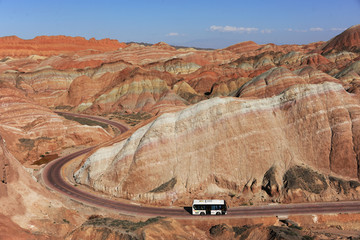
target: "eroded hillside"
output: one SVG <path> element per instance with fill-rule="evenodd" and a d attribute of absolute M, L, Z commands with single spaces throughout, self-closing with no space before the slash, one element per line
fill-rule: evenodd
<path fill-rule="evenodd" d="M 16 37 L 0 38 L 0 136 L 0 173 L 1 227 L 8 224 L 10 229 L 6 236 L 18 233 L 19 238 L 58 238 L 73 238 L 114 236 L 133 237 L 143 236 L 170 237 L 178 235 L 224 239 L 228 237 L 270 236 L 287 232 L 288 228 L 254 227 L 231 227 L 236 225 L 216 225 L 212 231 L 205 227 L 181 226 L 177 221 L 159 219 L 140 226 L 138 230 L 129 233 L 124 229 L 111 228 L 116 219 L 96 217 L 86 220 L 85 216 L 98 211 L 93 208 L 80 212 L 40 184 L 40 172 L 43 165 L 69 149 L 104 143 L 83 158 L 74 175 L 77 183 L 113 197 L 124 198 L 149 204 L 174 205 L 189 205 L 193 198 L 224 198 L 233 206 L 277 202 L 330 201 L 360 199 L 360 177 L 360 56 L 359 47 L 360 25 L 355 25 L 329 41 L 300 45 L 260 45 L 250 41 L 237 44 L 224 49 L 211 50 L 177 49 L 163 42 L 149 46 L 133 43 L 129 45 L 108 39 L 101 40 L 56 36 L 23 40 Z M 90 126 L 78 119 L 60 116 L 53 111 L 65 111 L 98 115 L 126 123 L 131 129 L 124 135 L 114 138 L 117 132 L 107 125 Z M 310 232 L 296 232 L 299 238 Z M 139 223 L 125 223 L 134 226 Z"/>

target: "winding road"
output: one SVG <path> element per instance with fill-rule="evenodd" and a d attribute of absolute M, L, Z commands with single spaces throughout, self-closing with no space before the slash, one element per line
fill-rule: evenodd
<path fill-rule="evenodd" d="M 163 216 L 175 218 L 181 218 L 202 219 L 208 217 L 192 216 L 185 208 L 175 207 L 150 207 L 137 204 L 126 203 L 104 198 L 79 189 L 65 181 L 62 176 L 61 170 L 64 165 L 73 159 L 79 156 L 89 152 L 96 147 L 91 147 L 63 157 L 49 163 L 43 170 L 42 177 L 46 186 L 77 201 L 81 202 L 88 205 L 111 209 L 123 214 L 129 215 L 154 216 Z M 227 215 L 223 216 L 210 216 L 212 217 L 229 218 L 250 217 L 273 216 L 284 216 L 298 214 L 307 215 L 318 214 L 341 213 L 351 213 L 360 212 L 360 201 L 343 201 L 341 202 L 304 203 L 298 204 L 283 204 L 273 205 L 251 206 L 246 206 L 230 208 Z M 94 116 L 60 112 L 55 112 L 59 114 L 91 119 L 100 122 L 107 123 L 117 128 L 122 132 L 126 132 L 128 128 L 117 122 Z"/>

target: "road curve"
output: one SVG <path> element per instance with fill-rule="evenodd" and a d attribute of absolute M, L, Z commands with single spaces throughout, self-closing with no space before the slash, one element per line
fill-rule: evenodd
<path fill-rule="evenodd" d="M 131 215 L 152 216 L 163 216 L 175 218 L 181 218 L 202 219 L 205 217 L 193 216 L 183 208 L 177 207 L 171 208 L 142 206 L 135 203 L 131 204 L 121 202 L 100 197 L 96 195 L 81 190 L 70 184 L 63 179 L 61 173 L 61 169 L 66 163 L 79 156 L 89 152 L 95 148 L 91 147 L 86 149 L 82 150 L 60 158 L 47 164 L 42 173 L 42 177 L 46 186 L 67 196 L 75 200 L 89 205 L 111 209 L 123 214 Z M 340 202 L 305 203 L 297 204 L 284 204 L 272 205 L 252 206 L 236 207 L 228 209 L 228 215 L 224 216 L 211 216 L 214 217 L 250 217 L 273 216 L 284 216 L 296 214 L 305 214 L 303 215 L 338 213 L 351 213 L 360 212 L 360 201 L 344 201 Z M 70 113 L 56 112 L 56 113 L 70 116 L 86 118 L 109 124 L 117 128 L 122 132 L 126 132 L 128 128 L 117 122 L 94 116 Z"/>

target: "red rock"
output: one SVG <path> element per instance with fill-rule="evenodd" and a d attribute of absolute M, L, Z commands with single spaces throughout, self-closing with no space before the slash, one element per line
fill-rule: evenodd
<path fill-rule="evenodd" d="M 337 83 L 342 84 L 342 81 L 340 81 L 337 79 L 319 70 L 317 70 L 313 67 L 311 66 L 307 66 L 307 67 L 294 71 L 295 74 L 301 77 L 309 84 L 318 84 L 326 82 L 333 82 Z"/>
<path fill-rule="evenodd" d="M 64 224 L 63 219 L 67 219 L 75 223 L 77 218 L 79 218 L 79 214 L 72 210 L 67 209 L 61 199 L 47 189 L 37 181 L 35 177 L 30 174 L 31 170 L 24 168 L 11 152 L 11 148 L 8 148 L 12 138 L 14 138 L 13 133 L 8 131 L 7 126 L 1 125 L 0 130 L 0 194 L 1 198 L 0 211 L 0 239 L 64 239 L 65 235 L 73 228 L 68 224 Z"/>
<path fill-rule="evenodd" d="M 341 83 L 340 81 L 328 75 L 309 66 L 294 72 L 282 67 L 278 68 L 274 68 L 254 78 L 245 84 L 239 89 L 235 95 L 239 97 L 257 97 L 264 98 L 273 96 L 277 95 L 283 91 L 291 86 L 299 84 L 315 84 L 322 83 L 328 81 L 332 82 Z"/>
<path fill-rule="evenodd" d="M 0 215 L 0 237 L 1 239 L 12 240 L 45 240 L 50 238 L 51 237 L 44 234 L 34 234 L 32 233 L 28 230 L 22 228 L 13 222 L 10 217 L 7 217 L 1 214 Z"/>
<path fill-rule="evenodd" d="M 175 48 L 171 46 L 164 42 L 161 42 L 157 43 L 151 46 L 153 48 L 158 48 L 166 50 L 176 50 Z"/>
<path fill-rule="evenodd" d="M 314 65 L 312 66 L 325 65 L 330 63 L 330 61 L 322 55 L 315 53 L 304 56 L 301 60 L 301 64 L 302 66 L 307 65 Z"/>
<path fill-rule="evenodd" d="M 250 52 L 258 49 L 262 46 L 260 45 L 259 45 L 252 41 L 245 41 L 247 42 L 242 42 L 225 48 L 225 50 L 227 50 L 238 53 Z"/>
<path fill-rule="evenodd" d="M 35 37 L 34 39 L 26 40 L 21 39 L 15 36 L 8 37 L 0 37 L 0 57 L 12 56 L 13 57 L 26 57 L 32 55 L 50 56 L 55 55 L 72 52 L 75 52 L 83 50 L 92 49 L 103 51 L 112 51 L 127 46 L 123 43 L 120 43 L 116 40 L 107 39 L 97 40 L 93 38 L 89 40 L 81 37 L 53 36 L 45 36 Z"/>
<path fill-rule="evenodd" d="M 146 111 L 153 112 L 152 109 L 157 108 L 161 105 L 160 102 L 164 101 L 163 97 L 168 95 L 171 86 L 175 81 L 171 74 L 154 70 L 147 70 L 140 68 L 127 68 L 120 72 L 112 82 L 105 87 L 103 91 L 94 99 L 86 109 L 87 112 L 98 113 L 108 113 L 116 111 Z M 184 106 L 186 101 L 178 97 L 173 96 L 172 98 L 167 97 L 165 106 L 169 107 L 169 105 L 176 106 L 180 105 Z"/>
<path fill-rule="evenodd" d="M 360 50 L 360 23 L 359 25 L 355 25 L 349 28 L 340 34 L 336 36 L 324 44 L 321 48 L 323 54 L 326 54 L 331 53 L 335 51 L 351 51 L 355 52 Z"/>
<path fill-rule="evenodd" d="M 18 237 L 29 236 L 27 230 L 47 233 L 51 228 L 52 236 L 64 237 L 69 228 L 64 227 L 63 214 L 67 211 L 60 201 L 38 184 L 22 167 L 19 161 L 28 166 L 46 152 L 60 152 L 62 148 L 78 145 L 94 144 L 109 140 L 112 136 L 100 128 L 83 126 L 58 116 L 47 107 L 64 108 L 91 114 L 110 114 L 148 112 L 151 119 L 121 137 L 126 139 L 120 142 L 113 140 L 105 147 L 94 150 L 100 155 L 89 155 L 85 166 L 76 173 L 77 181 L 108 194 L 137 201 L 172 205 L 189 205 L 192 198 L 224 198 L 236 206 L 244 202 L 281 201 L 329 201 L 360 198 L 360 189 L 355 187 L 359 179 L 360 130 L 359 119 L 360 74 L 356 32 L 331 45 L 335 38 L 326 44 L 327 48 L 321 49 L 322 42 L 300 45 L 257 44 L 253 42 L 238 43 L 225 49 L 212 50 L 178 49 L 161 42 L 152 46 L 133 44 L 126 45 L 112 40 L 101 40 L 55 36 L 23 40 L 16 37 L 0 38 L 0 133 L 7 143 L 0 142 L 0 193 L 1 199 L 0 216 L 3 220 L 0 224 L 9 224 L 10 232 L 19 231 Z M 99 229 L 83 227 L 72 232 L 74 237 L 99 236 Z M 173 236 L 153 231 L 149 228 L 140 233 L 155 238 L 170 238 Z M 248 236 L 260 238 L 266 236 L 256 230 Z M 294 184 L 291 177 L 305 181 L 305 186 Z M 165 231 L 176 224 L 154 227 Z M 303 178 L 307 174 L 315 181 L 310 182 Z M 312 188 L 319 187 L 320 194 Z M 240 98 L 229 97 L 237 94 Z M 52 208 L 60 205 L 61 209 Z"/>
<path fill-rule="evenodd" d="M 99 127 L 92 127 L 85 125 L 81 125 L 75 122 L 64 119 L 46 108 L 38 105 L 33 102 L 28 98 L 24 96 L 22 92 L 6 84 L 2 83 L 0 86 L 0 103 L 2 107 L 0 110 L 0 122 L 1 124 L 0 133 L 7 142 L 7 147 L 16 158 L 23 163 L 30 164 L 39 159 L 39 156 L 49 152 L 55 152 L 65 148 L 70 147 L 75 145 L 92 144 L 100 142 L 106 139 L 110 139 L 112 136 L 103 129 Z"/>
<path fill-rule="evenodd" d="M 236 96 L 241 97 L 270 97 L 278 94 L 287 88 L 293 85 L 300 84 L 305 84 L 306 82 L 300 77 L 296 75 L 289 70 L 285 68 L 274 68 L 254 78 L 242 86 L 237 92 Z"/>

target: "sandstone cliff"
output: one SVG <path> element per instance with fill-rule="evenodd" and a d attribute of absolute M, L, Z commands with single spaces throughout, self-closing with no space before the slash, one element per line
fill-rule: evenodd
<path fill-rule="evenodd" d="M 359 160 L 360 149 L 359 100 L 354 95 L 347 93 L 340 84 L 329 82 L 321 84 L 296 85 L 276 96 L 259 100 L 228 98 L 216 98 L 201 102 L 176 113 L 164 114 L 151 123 L 139 129 L 126 140 L 98 150 L 91 156 L 86 161 L 75 174 L 77 182 L 88 185 L 95 189 L 118 197 L 122 197 L 143 201 L 159 201 L 168 204 L 188 203 L 189 199 L 202 198 L 237 196 L 234 200 L 254 198 L 259 201 L 264 198 L 277 198 L 282 201 L 290 198 L 306 200 L 333 200 L 340 196 L 332 195 L 333 191 L 342 193 L 341 198 L 350 198 L 358 196 Z M 308 188 L 290 180 L 296 178 L 305 174 L 305 185 L 317 185 Z M 333 189 L 331 183 L 341 182 L 353 187 Z"/>

